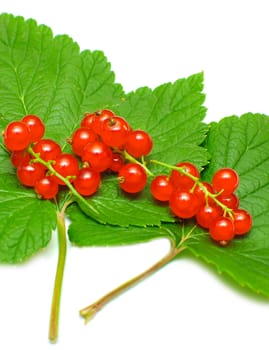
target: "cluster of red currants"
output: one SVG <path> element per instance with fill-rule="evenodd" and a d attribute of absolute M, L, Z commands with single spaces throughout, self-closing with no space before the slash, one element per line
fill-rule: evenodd
<path fill-rule="evenodd" d="M 147 180 L 147 175 L 143 166 L 135 162 L 126 162 L 125 153 L 134 158 L 146 156 L 152 150 L 152 139 L 147 133 L 141 130 L 132 130 L 125 119 L 115 115 L 111 110 L 103 110 L 93 113 L 86 113 L 79 128 L 74 132 L 70 140 L 74 154 L 63 153 L 59 144 L 53 140 L 44 138 L 45 127 L 41 119 L 34 115 L 27 115 L 20 120 L 9 123 L 4 131 L 4 142 L 6 147 L 11 153 L 11 162 L 17 169 L 17 177 L 24 186 L 33 187 L 40 197 L 46 199 L 52 199 L 57 195 L 60 185 L 66 185 L 66 178 L 81 196 L 90 196 L 98 190 L 101 180 L 101 172 L 108 171 L 118 172 L 119 186 L 125 191 L 131 193 L 139 192 L 145 187 Z"/>
<path fill-rule="evenodd" d="M 236 171 L 230 168 L 222 168 L 215 172 L 212 179 L 212 184 L 201 181 L 199 172 L 195 165 L 188 162 L 182 162 L 173 167 L 170 176 L 164 175 L 156 176 L 151 183 L 151 192 L 154 198 L 160 201 L 167 201 L 172 212 L 179 218 L 184 219 L 195 217 L 197 223 L 202 227 L 209 230 L 210 235 L 214 240 L 219 242 L 224 245 L 235 237 L 245 235 L 252 228 L 252 218 L 249 212 L 243 209 L 239 208 L 239 199 L 234 192 L 237 188 L 239 184 L 239 177 Z"/>

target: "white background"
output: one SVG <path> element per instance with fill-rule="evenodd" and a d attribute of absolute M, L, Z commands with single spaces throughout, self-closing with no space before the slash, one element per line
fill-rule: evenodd
<path fill-rule="evenodd" d="M 210 269 L 193 260 L 183 259 L 175 261 L 147 280 L 108 305 L 85 327 L 78 313 L 79 309 L 94 301 L 108 291 L 146 268 L 165 254 L 169 246 L 165 240 L 131 247 L 79 249 L 69 245 L 62 297 L 59 341 L 52 346 L 47 339 L 50 305 L 57 255 L 57 240 L 55 236 L 46 250 L 20 266 L 0 266 L 0 348 L 4 350 L 15 349 L 39 350 L 48 349 L 115 349 L 119 350 L 148 349 L 219 349 L 269 349 L 268 330 L 269 304 L 264 298 L 258 297 L 226 281 Z M 154 88 L 160 84 L 203 71 L 205 76 L 206 105 L 208 109 L 207 120 L 218 120 L 224 116 L 249 112 L 258 112 L 269 114 L 269 27 L 267 1 L 208 0 L 122 1 L 118 0 L 72 1 L 0 0 L 0 11 L 35 19 L 41 24 L 49 25 L 55 34 L 68 34 L 79 43 L 81 49 L 103 50 L 111 63 L 117 79 L 127 92 L 145 85 Z"/>

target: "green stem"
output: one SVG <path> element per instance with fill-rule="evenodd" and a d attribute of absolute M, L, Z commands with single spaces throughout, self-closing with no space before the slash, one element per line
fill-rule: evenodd
<path fill-rule="evenodd" d="M 219 207 L 221 207 L 224 212 L 224 215 L 228 214 L 232 219 L 233 217 L 233 210 L 226 206 L 216 198 L 221 194 L 221 192 L 217 193 L 212 193 L 207 190 L 207 189 L 200 180 L 201 179 L 185 171 L 184 167 L 179 167 L 167 164 L 166 163 L 155 160 L 151 160 L 152 163 L 157 164 L 170 169 L 175 170 L 179 172 L 183 175 L 187 176 L 193 180 L 195 184 L 193 188 L 194 190 L 195 186 L 199 186 L 203 191 L 205 193 L 205 197 L 208 198 L 208 197 L 212 199 Z"/>
<path fill-rule="evenodd" d="M 76 198 L 88 208 L 96 215 L 97 214 L 98 216 L 99 212 L 96 209 L 85 200 L 85 198 L 78 193 L 68 179 L 62 176 L 56 171 L 55 170 L 52 165 L 51 162 L 47 162 L 45 161 L 41 158 L 40 157 L 38 153 L 34 152 L 31 146 L 29 146 L 28 151 L 34 157 L 36 161 L 44 165 L 50 172 L 53 175 L 60 179 L 68 188 L 74 197 Z"/>
<path fill-rule="evenodd" d="M 148 168 L 146 165 L 146 163 L 143 156 L 142 161 L 142 162 L 139 161 L 124 150 L 123 152 L 124 158 L 128 160 L 133 163 L 138 164 L 145 170 L 148 176 L 153 177 L 154 175 Z"/>
<path fill-rule="evenodd" d="M 68 203 L 64 207 L 61 212 L 57 212 L 57 220 L 58 242 L 58 260 L 56 274 L 55 278 L 53 295 L 52 299 L 50 319 L 49 336 L 49 340 L 54 343 L 57 341 L 58 334 L 59 316 L 60 304 L 62 285 L 65 265 L 67 245 L 66 234 L 64 211 Z"/>
<path fill-rule="evenodd" d="M 99 311 L 106 305 L 115 298 L 132 287 L 159 270 L 173 260 L 176 256 L 188 247 L 184 244 L 191 236 L 196 226 L 194 226 L 188 233 L 185 237 L 183 234 L 181 240 L 177 246 L 174 241 L 171 240 L 171 247 L 167 255 L 166 255 L 156 263 L 140 274 L 129 280 L 113 290 L 108 293 L 92 304 L 80 310 L 80 315 L 84 318 L 86 323 L 95 316 L 95 314 Z"/>

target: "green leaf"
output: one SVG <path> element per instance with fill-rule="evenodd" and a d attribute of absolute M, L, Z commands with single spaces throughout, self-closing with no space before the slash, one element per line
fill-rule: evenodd
<path fill-rule="evenodd" d="M 240 207 L 247 209 L 253 215 L 253 227 L 246 237 L 235 239 L 225 248 L 220 247 L 212 242 L 207 234 L 201 234 L 188 245 L 193 254 L 214 265 L 219 272 L 228 274 L 242 286 L 246 286 L 259 293 L 269 296 L 269 241 L 268 237 L 269 227 L 269 139 L 269 116 L 248 113 L 239 118 L 234 116 L 224 119 L 218 123 L 212 123 L 206 145 L 212 156 L 211 163 L 204 173 L 204 179 L 210 181 L 214 172 L 220 167 L 232 167 L 238 171 L 240 178 L 240 185 L 237 193 L 240 199 Z"/>
<path fill-rule="evenodd" d="M 149 226 L 147 227 L 130 226 L 126 227 L 107 225 L 102 225 L 91 219 L 87 216 L 82 214 L 80 209 L 76 205 L 72 205 L 68 210 L 68 216 L 72 223 L 69 225 L 68 232 L 69 238 L 71 242 L 79 246 L 110 246 L 130 244 L 146 242 L 153 239 L 162 238 L 166 238 L 170 236 L 169 231 L 164 227 Z"/>
<path fill-rule="evenodd" d="M 160 86 L 153 91 L 148 88 L 142 88 L 127 95 L 125 102 L 115 108 L 116 112 L 125 117 L 134 129 L 140 128 L 149 132 L 153 139 L 154 146 L 151 155 L 147 158 L 149 167 L 157 174 L 161 172 L 168 173 L 167 169 L 150 165 L 150 159 L 156 159 L 174 165 L 181 161 L 189 161 L 194 163 L 200 168 L 208 164 L 208 151 L 199 145 L 204 141 L 208 127 L 202 123 L 206 110 L 202 105 L 204 101 L 204 96 L 202 92 L 203 84 L 203 74 L 197 74 L 185 79 L 180 79 L 173 84 L 169 83 Z M 102 186 L 97 196 L 88 200 L 101 214 L 93 217 L 102 223 L 124 226 L 133 225 L 145 226 L 150 225 L 159 225 L 163 222 L 170 222 L 174 221 L 167 206 L 159 205 L 153 200 L 148 187 L 140 194 L 136 196 L 125 195 L 119 188 L 116 179 L 102 182 Z M 78 202 L 82 210 L 91 217 L 92 215 L 83 204 Z"/>
<path fill-rule="evenodd" d="M 37 200 L 34 192 L 19 185 L 16 177 L 9 174 L 1 174 L 0 179 L 0 262 L 14 263 L 22 261 L 47 245 L 51 238 L 51 233 L 56 224 L 56 218 L 54 205 L 48 201 Z"/>

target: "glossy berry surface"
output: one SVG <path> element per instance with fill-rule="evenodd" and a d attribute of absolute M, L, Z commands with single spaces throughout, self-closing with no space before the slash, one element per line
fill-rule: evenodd
<path fill-rule="evenodd" d="M 243 209 L 237 209 L 233 211 L 234 218 L 235 232 L 236 235 L 243 235 L 249 232 L 252 226 L 252 218 L 249 212 Z"/>
<path fill-rule="evenodd" d="M 121 169 L 124 164 L 124 160 L 122 156 L 118 153 L 112 153 L 112 158 L 110 166 L 110 170 L 117 173 Z"/>
<path fill-rule="evenodd" d="M 65 178 L 69 177 L 68 178 L 70 182 L 73 182 L 79 172 L 79 165 L 78 161 L 73 155 L 66 153 L 61 153 L 61 154 L 57 156 L 54 163 L 53 162 L 53 167 L 58 174 Z M 56 176 L 53 176 L 54 181 L 58 183 L 59 184 L 64 185 L 64 182 Z"/>
<path fill-rule="evenodd" d="M 53 199 L 57 195 L 59 187 L 58 185 L 53 178 L 54 177 L 49 176 L 45 176 L 35 182 L 34 189 L 35 191 L 41 198 L 46 199 Z"/>
<path fill-rule="evenodd" d="M 171 178 L 171 182 L 174 188 L 181 187 L 183 187 L 187 189 L 191 189 L 194 186 L 195 182 L 193 179 L 186 175 L 181 173 L 181 172 L 176 170 L 172 170 L 170 178 Z M 181 162 L 176 165 L 176 166 L 183 169 L 184 171 L 185 172 L 196 178 L 199 178 L 200 174 L 197 168 L 194 164 L 187 162 Z"/>
<path fill-rule="evenodd" d="M 40 158 L 47 162 L 51 160 L 55 160 L 57 156 L 61 154 L 61 148 L 55 141 L 48 139 L 42 139 L 35 144 L 33 148 L 34 152 L 39 154 Z"/>
<path fill-rule="evenodd" d="M 82 156 L 82 161 L 85 162 L 89 163 L 89 164 L 94 170 L 98 172 L 102 172 L 106 170 L 111 167 L 110 166 L 112 161 L 112 152 L 110 148 L 102 142 L 98 141 L 85 145 Z"/>
<path fill-rule="evenodd" d="M 80 125 L 82 126 L 80 127 L 84 127 L 92 130 L 92 126 L 95 120 L 96 116 L 96 114 L 94 113 L 85 113 L 85 114 L 82 120 Z"/>
<path fill-rule="evenodd" d="M 45 131 L 45 127 L 42 121 L 38 116 L 34 115 L 27 115 L 23 117 L 21 121 L 28 127 L 30 134 L 30 142 L 36 142 L 40 140 L 43 136 Z"/>
<path fill-rule="evenodd" d="M 181 190 L 183 189 L 179 188 L 173 191 L 169 201 L 169 205 L 171 210 L 177 217 L 185 219 L 193 217 L 197 213 L 200 206 L 201 205 L 197 196 L 194 194 L 186 190 Z"/>
<path fill-rule="evenodd" d="M 36 163 L 26 162 L 22 164 L 17 168 L 17 176 L 21 184 L 28 187 L 34 187 L 35 183 L 43 177 L 44 177 L 45 173 L 44 168 L 40 163 Z"/>
<path fill-rule="evenodd" d="M 105 110 L 98 111 L 95 113 L 96 117 L 95 117 L 93 122 L 92 123 L 92 129 L 96 134 L 101 135 L 105 121 L 115 117 L 115 115 L 111 110 L 103 109 Z"/>
<path fill-rule="evenodd" d="M 102 139 L 105 144 L 111 147 L 117 148 L 121 148 L 125 143 L 130 129 L 128 124 L 125 119 L 120 117 L 115 116 L 112 118 L 110 118 L 104 121 L 100 135 L 101 134 Z"/>
<path fill-rule="evenodd" d="M 217 198 L 220 202 L 226 206 L 231 209 L 237 209 L 239 205 L 239 198 L 233 193 L 227 195 L 223 194 L 219 195 Z"/>
<path fill-rule="evenodd" d="M 81 168 L 75 180 L 74 181 L 74 186 L 78 193 L 79 193 L 84 196 L 89 196 L 93 194 L 97 191 L 100 184 L 101 179 L 100 174 L 91 168 Z"/>
<path fill-rule="evenodd" d="M 229 241 L 233 239 L 235 234 L 235 227 L 233 222 L 234 221 L 227 217 L 219 217 L 212 223 L 209 229 L 209 231 L 210 235 L 213 240 L 221 242 L 222 241 Z"/>
<path fill-rule="evenodd" d="M 201 182 L 202 186 L 197 185 L 194 190 L 194 194 L 198 197 L 201 204 L 213 204 L 214 202 L 214 200 L 205 193 L 209 193 L 214 194 L 214 190 L 211 184 L 207 182 Z"/>
<path fill-rule="evenodd" d="M 132 163 L 128 163 L 123 166 L 120 170 L 118 174 L 118 179 L 120 188 L 126 192 L 129 193 L 137 193 L 143 190 L 146 185 L 147 181 L 147 176 L 145 170 L 138 164 Z"/>
<path fill-rule="evenodd" d="M 154 198 L 160 201 L 169 201 L 170 198 L 173 191 L 173 187 L 170 181 L 170 178 L 166 175 L 158 175 L 153 179 L 151 183 L 150 188 L 151 193 Z"/>
<path fill-rule="evenodd" d="M 216 192 L 221 192 L 221 194 L 226 195 L 232 194 L 237 188 L 239 184 L 239 177 L 237 173 L 234 169 L 228 168 L 224 168 L 220 169 L 213 175 L 212 182 L 213 187 Z"/>
<path fill-rule="evenodd" d="M 143 157 L 141 156 L 146 156 L 151 152 L 153 145 L 152 139 L 151 138 L 149 134 L 142 130 L 136 130 L 131 132 L 130 132 L 126 140 L 126 142 L 124 146 L 126 151 L 131 155 L 136 158 Z"/>
<path fill-rule="evenodd" d="M 19 151 L 24 149 L 28 147 L 31 141 L 30 132 L 27 126 L 23 122 L 19 121 L 15 121 L 8 124 L 4 131 L 4 143 L 8 150 L 13 151 Z"/>
<path fill-rule="evenodd" d="M 84 147 L 88 144 L 86 143 L 91 143 L 97 141 L 98 139 L 98 137 L 96 133 L 88 128 L 82 127 L 78 129 L 73 133 L 71 144 L 72 142 L 72 149 L 74 153 L 80 156 L 82 155 Z"/>
<path fill-rule="evenodd" d="M 222 211 L 221 208 L 216 205 L 212 204 L 213 205 L 205 205 L 201 206 L 196 214 L 196 220 L 199 225 L 204 228 L 208 229 L 216 219 L 222 215 Z"/>
<path fill-rule="evenodd" d="M 13 166 L 17 168 L 19 166 L 23 163 L 29 162 L 31 158 L 29 152 L 28 154 L 27 150 L 22 150 L 20 151 L 13 151 L 10 156 L 10 159 Z"/>

